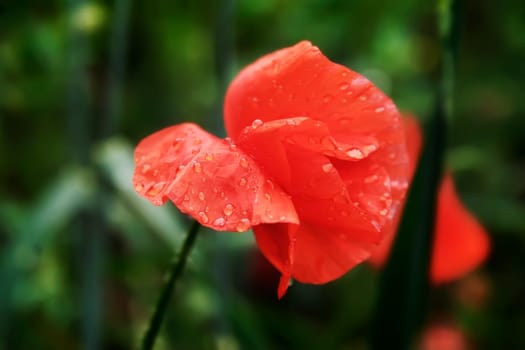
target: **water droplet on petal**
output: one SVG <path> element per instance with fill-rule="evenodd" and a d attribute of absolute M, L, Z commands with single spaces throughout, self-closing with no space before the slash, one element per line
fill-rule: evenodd
<path fill-rule="evenodd" d="M 250 226 L 250 220 L 246 218 L 242 218 L 238 224 L 237 223 L 236 230 L 239 232 L 246 231 Z"/>
<path fill-rule="evenodd" d="M 247 182 L 246 178 L 241 178 L 239 181 L 239 185 L 242 187 L 246 186 Z"/>
<path fill-rule="evenodd" d="M 172 146 L 172 151 L 177 152 L 180 148 L 184 140 L 184 138 L 176 138 L 174 142 L 173 142 L 171 146 Z"/>
<path fill-rule="evenodd" d="M 342 77 L 347 77 L 348 75 L 349 74 L 345 71 L 341 72 L 341 74 Z"/>
<path fill-rule="evenodd" d="M 348 212 L 343 210 L 341 213 L 342 216 L 348 216 Z"/>
<path fill-rule="evenodd" d="M 228 205 L 227 203 L 223 209 L 223 213 L 227 216 L 228 216 L 232 215 L 233 211 L 234 208 L 232 204 L 228 203 Z"/>
<path fill-rule="evenodd" d="M 194 162 L 193 167 L 194 172 L 198 173 L 202 173 L 202 167 L 200 163 L 198 162 Z"/>
<path fill-rule="evenodd" d="M 205 212 L 202 212 L 202 211 L 198 213 L 199 217 L 200 217 L 202 222 L 206 224 L 207 223 L 209 222 L 209 219 Z"/>
<path fill-rule="evenodd" d="M 368 100 L 367 99 L 367 96 L 363 95 L 362 94 L 359 98 L 359 100 L 364 101 Z"/>
<path fill-rule="evenodd" d="M 363 159 L 364 157 L 363 152 L 362 154 L 361 150 L 355 148 L 346 152 L 346 154 L 350 157 L 357 159 Z"/>
<path fill-rule="evenodd" d="M 141 173 L 144 174 L 148 172 L 151 168 L 151 165 L 149 164 L 144 164 L 141 170 Z"/>
<path fill-rule="evenodd" d="M 201 201 L 204 201 L 205 198 L 205 194 L 203 192 L 199 192 L 198 197 Z"/>
<path fill-rule="evenodd" d="M 274 216 L 270 209 L 267 209 L 265 213 L 267 214 L 265 215 L 269 218 L 268 219 L 272 220 L 274 217 Z"/>
<path fill-rule="evenodd" d="M 152 196 L 156 196 L 161 192 L 165 185 L 165 183 L 163 182 L 162 182 L 155 184 L 147 193 L 147 195 Z"/>
<path fill-rule="evenodd" d="M 348 118 L 343 118 L 339 120 L 339 124 L 342 126 L 348 126 L 346 125 L 350 124 L 350 119 Z"/>
<path fill-rule="evenodd" d="M 366 145 L 362 147 L 363 151 L 367 154 L 371 153 L 377 150 L 377 146 L 373 144 L 369 145 Z"/>
<path fill-rule="evenodd" d="M 309 137 L 308 140 L 310 144 L 315 144 L 319 143 L 319 140 L 317 138 L 313 137 Z"/>
<path fill-rule="evenodd" d="M 342 97 L 341 102 L 346 104 L 347 102 L 348 104 L 348 99 L 344 98 L 343 99 Z"/>
<path fill-rule="evenodd" d="M 248 166 L 248 162 L 246 158 L 242 157 L 239 162 L 240 166 L 244 168 L 247 168 Z"/>
<path fill-rule="evenodd" d="M 375 109 L 376 114 L 377 113 L 380 113 L 385 111 L 385 108 L 383 107 L 379 107 Z"/>
<path fill-rule="evenodd" d="M 348 82 L 344 82 L 339 85 L 339 89 L 343 91 L 348 89 L 350 85 Z"/>
<path fill-rule="evenodd" d="M 378 180 L 378 176 L 374 174 L 369 176 L 364 179 L 364 182 L 368 184 L 372 183 Z"/>
<path fill-rule="evenodd" d="M 285 221 L 286 220 L 286 216 L 282 215 L 283 216 L 280 216 L 279 220 L 281 221 Z"/>
<path fill-rule="evenodd" d="M 385 209 L 380 210 L 379 213 L 379 214 L 383 216 L 387 215 L 388 211 L 389 210 L 385 208 Z"/>
<path fill-rule="evenodd" d="M 333 97 L 332 95 L 328 94 L 323 97 L 323 101 L 324 103 L 328 103 L 332 101 Z"/>
<path fill-rule="evenodd" d="M 373 220 L 371 222 L 372 226 L 376 229 L 377 232 L 380 232 L 381 230 L 381 226 L 377 221 Z"/>
<path fill-rule="evenodd" d="M 263 125 L 263 121 L 259 119 L 255 119 L 252 123 L 251 125 L 253 129 L 257 129 L 259 127 Z"/>
<path fill-rule="evenodd" d="M 269 193 L 265 193 L 264 195 L 267 200 L 270 201 L 271 201 L 272 198 L 270 194 Z"/>
<path fill-rule="evenodd" d="M 208 161 L 212 161 L 214 160 L 214 156 L 210 153 L 207 153 L 205 157 L 206 160 Z"/>
<path fill-rule="evenodd" d="M 271 62 L 271 67 L 273 71 L 277 71 L 278 70 L 280 65 L 279 60 L 275 59 L 274 58 Z"/>
<path fill-rule="evenodd" d="M 135 189 L 137 192 L 141 192 L 144 188 L 143 184 L 139 183 L 135 185 Z"/>
<path fill-rule="evenodd" d="M 213 225 L 215 226 L 222 227 L 224 226 L 226 221 L 225 220 L 223 217 L 220 217 L 215 220 L 214 219 Z"/>
<path fill-rule="evenodd" d="M 268 180 L 270 179 L 266 180 L 266 182 L 269 188 L 271 188 L 273 190 L 275 187 L 274 183 L 270 180 Z"/>
<path fill-rule="evenodd" d="M 334 166 L 330 163 L 325 163 L 327 164 L 322 165 L 322 168 L 323 172 L 328 173 L 332 171 L 333 167 Z"/>
<path fill-rule="evenodd" d="M 258 97 L 255 97 L 255 96 L 251 98 L 252 103 L 257 104 L 259 101 Z"/>
<path fill-rule="evenodd" d="M 288 137 L 284 140 L 289 144 L 294 144 L 298 143 L 293 139 L 294 138 Z"/>
<path fill-rule="evenodd" d="M 196 145 L 200 145 L 202 142 L 202 140 L 197 138 L 193 140 L 193 144 Z"/>

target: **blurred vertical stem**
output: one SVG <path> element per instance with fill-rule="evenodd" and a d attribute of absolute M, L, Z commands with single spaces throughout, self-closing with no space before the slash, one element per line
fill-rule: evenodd
<path fill-rule="evenodd" d="M 194 221 L 191 226 L 184 241 L 181 251 L 178 256 L 174 261 L 171 267 L 168 278 L 165 283 L 162 289 L 161 294 L 157 303 L 153 314 L 151 318 L 146 332 L 143 338 L 142 345 L 142 349 L 145 350 L 152 349 L 155 343 L 156 338 L 160 330 L 167 308 L 175 286 L 176 281 L 180 278 L 184 270 L 187 260 L 195 242 L 200 225 L 197 221 Z"/>
<path fill-rule="evenodd" d="M 459 19 L 462 5 L 462 0 L 438 0 L 438 8 L 439 32 L 442 50 L 441 51 L 441 72 L 440 87 L 441 101 L 443 112 L 447 121 L 451 122 L 453 111 L 454 78 L 455 74 L 455 63 L 458 50 L 460 23 Z"/>
<path fill-rule="evenodd" d="M 235 22 L 233 18 L 235 9 L 235 0 L 223 0 L 218 3 L 217 14 L 214 27 L 214 63 L 215 73 L 219 89 L 219 96 L 223 96 L 227 88 L 233 64 L 234 42 L 234 32 L 233 23 Z M 212 127 L 216 134 L 225 134 L 222 118 L 223 114 L 222 97 L 217 104 L 216 118 L 214 118 L 214 124 Z"/>
<path fill-rule="evenodd" d="M 438 19 L 441 44 L 441 54 L 439 80 L 436 85 L 435 106 L 431 119 L 425 129 L 425 143 L 418 167 L 412 183 L 397 236 L 387 265 L 381 278 L 376 312 L 373 326 L 371 344 L 373 350 L 394 349 L 410 349 L 414 344 L 414 340 L 424 321 L 426 309 L 429 279 L 428 273 L 430 265 L 435 221 L 437 192 L 441 179 L 445 144 L 446 124 L 452 117 L 453 86 L 454 78 L 454 65 L 458 37 L 459 13 L 460 0 L 438 0 Z"/>
<path fill-rule="evenodd" d="M 127 33 L 132 4 L 132 0 L 117 0 L 115 4 L 113 25 L 109 44 L 110 48 L 108 79 L 105 116 L 103 123 L 102 137 L 106 137 L 111 136 L 117 130 L 120 118 L 121 94 L 121 89 L 125 66 L 125 54 L 127 49 L 128 37 Z"/>
<path fill-rule="evenodd" d="M 80 323 L 83 348 L 88 350 L 101 348 L 102 320 L 102 255 L 103 233 L 101 229 L 100 213 L 95 202 L 91 202 L 75 217 L 73 225 L 74 235 L 76 239 L 75 246 L 76 267 L 80 270 L 80 280 L 78 286 L 81 306 Z M 67 1 L 68 9 L 68 75 L 69 79 L 67 92 L 69 132 L 69 141 L 71 145 L 73 162 L 80 166 L 87 167 L 91 166 L 90 157 L 91 135 L 89 131 L 92 125 L 91 98 L 89 89 L 88 62 L 88 53 L 89 46 L 88 33 L 78 25 L 77 19 L 79 11 L 82 11 L 87 2 L 83 0 L 71 0 Z"/>

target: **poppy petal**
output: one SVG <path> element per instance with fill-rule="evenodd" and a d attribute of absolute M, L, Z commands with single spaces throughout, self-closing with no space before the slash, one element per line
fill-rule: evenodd
<path fill-rule="evenodd" d="M 299 281 L 305 283 L 322 284 L 338 278 L 350 269 L 368 258 L 374 245 L 370 243 L 355 241 L 351 239 L 346 231 L 338 232 L 334 229 L 301 223 L 301 226 L 284 224 L 274 225 L 260 225 L 253 228 L 258 247 L 269 261 L 283 274 L 281 281 L 279 293 L 284 294 L 285 287 L 290 276 Z M 293 242 L 293 249 L 288 249 Z"/>
<path fill-rule="evenodd" d="M 329 154 L 327 149 L 325 155 L 343 159 L 339 154 L 346 153 L 346 158 L 357 161 L 371 156 L 377 164 L 385 170 L 389 178 L 393 202 L 401 201 L 408 186 L 404 128 L 398 111 L 392 101 L 363 76 L 341 65 L 332 62 L 322 54 L 320 50 L 309 42 L 303 41 L 294 46 L 277 51 L 261 58 L 241 71 L 231 84 L 227 92 L 225 102 L 225 125 L 229 135 L 235 139 L 243 138 L 242 131 L 253 124 L 266 124 L 271 121 L 284 120 L 292 121 L 302 116 L 321 123 L 328 129 L 329 140 L 321 138 L 314 130 L 304 130 L 303 137 L 312 143 L 312 147 L 317 147 L 316 142 L 321 144 L 334 143 L 335 154 Z M 302 142 L 303 147 L 309 143 Z"/>
<path fill-rule="evenodd" d="M 349 140 L 349 143 L 338 142 L 330 135 L 330 131 L 324 123 L 305 117 L 296 117 L 271 121 L 265 123 L 257 119 L 251 126 L 244 129 L 237 142 L 240 147 L 254 157 L 260 163 L 265 164 L 266 168 L 274 178 L 286 188 L 292 191 L 296 188 L 296 184 L 290 185 L 290 167 L 286 154 L 286 148 L 295 146 L 312 152 L 319 153 L 325 156 L 344 160 L 357 161 L 364 159 L 377 150 L 378 141 L 374 137 L 366 136 Z"/>
<path fill-rule="evenodd" d="M 186 123 L 167 128 L 153 134 L 142 140 L 135 150 L 135 160 L 136 164 L 133 182 L 136 190 L 156 205 L 164 204 L 169 199 L 183 212 L 192 216 L 203 225 L 221 231 L 245 231 L 255 224 L 280 222 L 298 223 L 298 218 L 291 200 L 287 194 L 264 174 L 254 160 L 237 147 L 206 132 L 194 124 Z"/>
<path fill-rule="evenodd" d="M 308 220 L 320 225 L 334 226 L 333 221 L 342 221 L 349 230 L 358 228 L 372 232 L 375 239 L 379 240 L 380 236 L 377 232 L 390 208 L 390 189 L 388 176 L 383 168 L 374 162 L 355 158 L 347 152 L 348 146 L 356 150 L 360 145 L 343 145 L 337 142 L 330 136 L 329 131 L 324 123 L 307 118 L 301 117 L 262 123 L 256 128 L 251 127 L 245 128 L 239 139 L 239 147 L 246 151 L 254 160 L 292 196 L 296 209 L 303 221 Z M 347 217 L 336 220 L 335 208 L 344 213 Z M 343 179 L 341 170 L 350 169 Z M 378 202 L 384 199 L 385 203 L 380 208 Z M 370 181 L 374 176 L 382 181 Z M 379 199 L 382 195 L 389 198 Z M 374 151 L 368 151 L 367 155 Z"/>
<path fill-rule="evenodd" d="M 309 42 L 303 41 L 291 47 L 279 50 L 265 56 L 243 69 L 231 83 L 226 94 L 224 111 L 226 128 L 231 138 L 237 139 L 242 131 L 256 120 L 264 122 L 280 119 L 306 117 L 324 122 L 330 130 L 330 134 L 336 141 L 350 144 L 354 142 L 372 137 L 381 142 L 391 161 L 398 157 L 404 158 L 404 149 L 400 152 L 394 149 L 397 145 L 404 147 L 404 137 L 399 113 L 391 100 L 363 76 L 341 65 L 332 62 L 322 54 L 320 50 Z M 372 143 L 376 148 L 381 145 Z"/>
<path fill-rule="evenodd" d="M 278 181 L 291 196 L 301 221 L 300 225 L 262 225 L 254 227 L 258 246 L 266 257 L 283 274 L 279 290 L 284 294 L 290 277 L 309 283 L 324 283 L 339 277 L 351 268 L 366 259 L 383 235 L 382 231 L 391 225 L 394 215 L 394 209 L 389 176 L 385 169 L 372 159 L 372 147 L 358 159 L 346 153 L 347 145 L 340 144 L 330 136 L 329 130 L 324 123 L 303 117 L 259 123 L 246 128 L 239 137 L 239 147 L 246 151 L 265 171 Z M 355 144 L 351 147 L 362 147 Z"/>
<path fill-rule="evenodd" d="M 416 118 L 410 115 L 403 115 L 403 122 L 406 140 L 406 148 L 408 155 L 409 163 L 409 167 L 408 171 L 409 175 L 409 181 L 411 181 L 415 172 L 423 141 L 422 136 L 422 131 L 418 121 Z M 373 266 L 378 267 L 383 266 L 390 252 L 401 217 L 399 214 L 395 219 L 391 229 L 387 231 L 384 238 L 375 250 L 369 260 L 369 261 Z M 401 211 L 404 204 L 403 202 L 400 205 Z"/>
<path fill-rule="evenodd" d="M 253 227 L 253 230 L 257 245 L 268 261 L 281 272 L 281 276 L 278 288 L 278 297 L 282 298 L 286 292 L 289 285 L 290 278 L 292 277 L 292 266 L 294 262 L 294 247 L 296 232 L 299 226 L 292 224 L 274 224 L 270 225 L 264 224 Z"/>
<path fill-rule="evenodd" d="M 487 234 L 483 227 L 469 211 L 463 206 L 458 197 L 451 174 L 447 174 L 441 183 L 438 200 L 436 235 L 433 250 L 433 257 L 431 265 L 431 278 L 434 283 L 441 283 L 458 279 L 479 265 L 487 258 L 490 248 L 490 242 Z"/>

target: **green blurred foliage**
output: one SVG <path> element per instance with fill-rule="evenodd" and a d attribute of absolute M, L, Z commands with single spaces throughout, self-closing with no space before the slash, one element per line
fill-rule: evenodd
<path fill-rule="evenodd" d="M 183 121 L 193 121 L 221 134 L 221 108 L 225 85 L 241 67 L 268 52 L 307 39 L 319 46 L 328 57 L 366 75 L 392 97 L 400 109 L 424 119 L 431 113 L 439 50 L 434 3 L 413 1 L 277 0 L 172 1 L 9 1 L 0 3 L 0 274 L 0 349 L 70 349 L 93 348 L 126 349 L 137 346 L 159 292 L 164 273 L 189 224 L 171 204 L 156 209 L 134 194 L 131 183 L 133 145 L 154 130 Z M 525 9 L 519 0 L 493 4 L 488 1 L 465 2 L 455 95 L 455 117 L 450 128 L 447 155 L 463 200 L 492 234 L 493 251 L 485 266 L 464 280 L 432 290 L 428 321 L 459 325 L 476 349 L 525 348 L 525 279 L 525 98 Z M 255 251 L 250 234 L 240 235 L 203 232 L 171 306 L 157 349 L 235 349 L 254 348 L 365 349 L 377 288 L 377 273 L 364 265 L 325 286 L 294 285 L 283 301 L 276 301 L 276 274 Z M 114 47 L 124 43 L 120 56 Z M 131 11 L 123 13 L 122 4 L 127 4 Z M 116 41 L 116 30 L 125 34 Z M 119 93 L 112 98 L 112 87 Z"/>

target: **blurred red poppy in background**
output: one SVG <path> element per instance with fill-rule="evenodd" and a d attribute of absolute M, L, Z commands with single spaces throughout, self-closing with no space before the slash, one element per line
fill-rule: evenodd
<path fill-rule="evenodd" d="M 456 326 L 448 324 L 441 324 L 438 323 L 427 326 L 423 333 L 416 349 L 419 350 L 467 350 L 471 349 L 467 337 L 463 331 Z"/>
<path fill-rule="evenodd" d="M 452 177 L 450 172 L 446 172 L 439 188 L 438 195 L 436 223 L 436 227 L 430 271 L 431 281 L 436 284 L 447 282 L 460 278 L 481 264 L 486 258 L 489 252 L 490 244 L 487 233 L 478 221 L 462 204 L 457 195 Z M 422 143 L 422 133 L 417 119 L 406 115 L 404 120 L 410 164 L 410 179 L 414 175 Z M 376 267 L 382 266 L 388 258 L 398 224 L 396 222 L 392 230 L 380 244 L 378 248 L 372 255 L 370 262 Z"/>
<path fill-rule="evenodd" d="M 281 272 L 278 295 L 284 295 L 291 277 L 303 283 L 324 283 L 339 277 L 357 264 L 367 259 L 387 232 L 391 233 L 408 185 L 408 159 L 402 122 L 394 104 L 367 79 L 343 66 L 331 62 L 316 47 L 305 41 L 265 56 L 242 70 L 230 85 L 225 98 L 225 125 L 230 138 L 222 140 L 189 123 L 169 127 L 145 138 L 137 147 L 135 153 L 136 168 L 133 181 L 136 191 L 158 206 L 169 199 L 183 212 L 198 220 L 202 225 L 221 231 L 244 231 L 253 228 L 258 246 L 267 259 Z"/>

